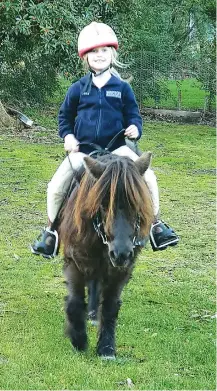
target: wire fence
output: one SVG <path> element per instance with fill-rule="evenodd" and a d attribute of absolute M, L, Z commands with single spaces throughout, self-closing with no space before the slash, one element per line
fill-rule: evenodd
<path fill-rule="evenodd" d="M 196 69 L 190 64 L 180 60 L 174 61 L 159 55 L 153 52 L 149 52 L 142 50 L 133 54 L 132 57 L 125 60 L 129 65 L 125 72 L 125 77 L 129 79 L 133 87 L 140 108 L 147 107 L 181 110 L 202 111 L 205 113 L 206 111 L 215 110 L 215 98 L 210 105 L 210 91 L 199 82 Z"/>

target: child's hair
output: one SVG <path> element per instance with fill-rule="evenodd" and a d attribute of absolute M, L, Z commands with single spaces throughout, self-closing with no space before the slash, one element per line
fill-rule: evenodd
<path fill-rule="evenodd" d="M 121 76 L 115 67 L 122 68 L 122 69 L 127 67 L 128 65 L 123 63 L 118 60 L 118 54 L 115 48 L 114 47 L 110 47 L 111 53 L 111 65 L 112 65 L 110 69 L 111 73 L 112 74 L 117 77 L 117 78 L 122 79 Z M 90 68 L 89 69 L 88 58 L 88 53 L 86 53 L 83 57 L 83 63 L 85 71 L 86 73 Z"/>

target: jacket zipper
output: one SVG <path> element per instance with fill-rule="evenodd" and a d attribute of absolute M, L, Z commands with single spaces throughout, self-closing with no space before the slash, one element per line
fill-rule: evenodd
<path fill-rule="evenodd" d="M 98 142 L 99 134 L 100 130 L 101 120 L 102 102 L 101 89 L 99 89 L 99 114 L 97 126 L 96 131 L 96 139 Z"/>

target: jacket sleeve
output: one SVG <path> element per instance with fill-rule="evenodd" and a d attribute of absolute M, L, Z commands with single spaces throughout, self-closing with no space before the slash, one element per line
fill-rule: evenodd
<path fill-rule="evenodd" d="M 129 84 L 126 82 L 124 83 L 123 94 L 123 106 L 124 124 L 125 128 L 126 128 L 132 124 L 137 126 L 139 133 L 138 140 L 141 136 L 142 134 L 142 118 L 139 112 L 138 104 L 137 104 L 135 96 L 132 89 Z"/>
<path fill-rule="evenodd" d="M 77 110 L 79 102 L 80 96 L 80 85 L 77 81 L 76 83 L 72 84 L 70 88 L 68 90 L 64 100 L 60 108 L 58 116 L 59 131 L 59 135 L 62 139 L 63 138 L 68 134 L 74 134 L 74 131 L 75 119 L 77 115 Z"/>

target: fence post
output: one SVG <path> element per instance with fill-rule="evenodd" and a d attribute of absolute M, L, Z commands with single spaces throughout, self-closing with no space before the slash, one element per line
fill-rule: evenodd
<path fill-rule="evenodd" d="M 181 82 L 177 80 L 176 79 L 176 83 L 178 95 L 178 110 L 181 110 L 181 102 L 182 98 L 181 91 Z"/>

